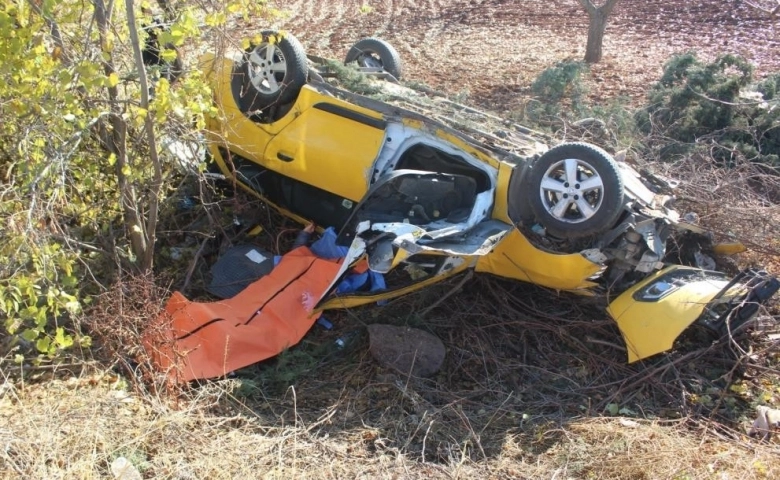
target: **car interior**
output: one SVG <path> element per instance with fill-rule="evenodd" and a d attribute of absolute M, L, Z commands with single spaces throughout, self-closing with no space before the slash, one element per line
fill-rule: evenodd
<path fill-rule="evenodd" d="M 407 169 L 450 174 L 473 178 L 476 194 L 490 189 L 491 184 L 490 179 L 485 172 L 470 165 L 461 157 L 447 153 L 424 143 L 418 143 L 406 149 L 401 155 L 395 165 L 395 170 Z"/>
<path fill-rule="evenodd" d="M 435 173 L 411 170 L 399 170 L 394 173 L 404 173 L 380 185 L 367 199 L 357 213 L 357 222 L 369 220 L 373 223 L 405 222 L 425 227 L 440 221 L 454 224 L 464 221 L 469 217 L 476 201 L 476 183 L 474 178 L 462 175 Z"/>

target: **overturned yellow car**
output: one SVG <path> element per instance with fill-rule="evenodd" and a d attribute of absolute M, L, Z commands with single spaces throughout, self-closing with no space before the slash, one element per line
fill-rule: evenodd
<path fill-rule="evenodd" d="M 704 243 L 694 241 L 688 267 L 669 260 L 668 242 L 681 235 L 706 240 L 706 235 L 671 208 L 667 185 L 659 178 L 649 178 L 596 146 L 585 143 L 564 143 L 548 149 L 532 131 L 494 116 L 399 84 L 401 65 L 397 52 L 387 43 L 375 38 L 360 40 L 346 58 L 368 76 L 385 77 L 388 81 L 373 81 L 371 97 L 344 90 L 327 81 L 329 67 L 322 59 L 307 57 L 301 44 L 291 35 L 266 30 L 247 51 L 225 56 L 206 55 L 202 64 L 213 85 L 219 114 L 207 126 L 210 155 L 225 175 L 290 217 L 336 229 L 339 243 L 350 250 L 330 288 L 317 300 L 316 310 L 350 307 L 397 297 L 451 277 L 470 269 L 560 290 L 608 297 L 608 312 L 617 323 L 626 343 L 629 363 L 670 349 L 676 337 L 696 321 L 723 335 L 748 323 L 780 287 L 780 281 L 762 271 L 749 270 L 731 279 L 715 270 Z M 384 290 L 336 294 L 335 285 L 361 259 L 387 279 Z"/>

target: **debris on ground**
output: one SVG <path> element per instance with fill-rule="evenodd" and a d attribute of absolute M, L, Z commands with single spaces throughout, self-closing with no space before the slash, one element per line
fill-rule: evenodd
<path fill-rule="evenodd" d="M 780 427 L 780 409 L 775 409 L 765 406 L 759 406 L 756 408 L 757 412 L 757 417 L 750 428 L 748 435 L 755 438 L 766 441 L 770 440 L 773 433 L 778 431 Z"/>
<path fill-rule="evenodd" d="M 138 470 L 127 458 L 120 456 L 111 463 L 111 471 L 115 480 L 141 480 L 142 476 Z"/>

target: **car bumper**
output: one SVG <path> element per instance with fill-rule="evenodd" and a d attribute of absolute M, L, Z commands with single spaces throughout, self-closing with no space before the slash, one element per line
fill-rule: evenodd
<path fill-rule="evenodd" d="M 737 330 L 755 317 L 761 305 L 766 303 L 780 288 L 780 281 L 763 271 L 747 270 L 730 280 L 722 274 L 688 267 L 672 266 L 660 271 L 623 293 L 610 304 L 607 310 L 617 323 L 626 344 L 629 363 L 634 362 L 671 349 L 675 340 L 692 324 L 699 323 L 721 335 Z"/>

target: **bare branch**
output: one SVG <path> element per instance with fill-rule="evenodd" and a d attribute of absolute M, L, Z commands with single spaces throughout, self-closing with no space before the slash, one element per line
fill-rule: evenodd
<path fill-rule="evenodd" d="M 589 15 L 594 15 L 597 9 L 597 8 L 594 3 L 590 0 L 579 0 L 580 4 L 585 8 Z"/>
<path fill-rule="evenodd" d="M 40 5 L 33 0 L 28 0 L 28 4 L 30 5 L 34 12 L 43 18 L 48 26 L 52 37 L 55 43 L 55 47 L 59 49 L 58 58 L 66 65 L 70 65 L 71 61 L 69 53 L 64 43 L 61 31 L 57 22 L 44 13 Z"/>
<path fill-rule="evenodd" d="M 777 16 L 780 12 L 780 0 L 776 0 L 777 5 L 772 8 L 768 6 L 760 5 L 751 1 L 747 0 L 743 0 L 745 4 L 762 11 L 768 14 L 773 18 Z"/>
<path fill-rule="evenodd" d="M 609 15 L 612 11 L 616 5 L 618 0 L 608 0 L 599 7 L 590 0 L 578 0 L 580 4 L 584 7 L 590 16 L 596 15 L 595 14 L 600 11 L 603 15 Z"/>
<path fill-rule="evenodd" d="M 147 272 L 152 267 L 158 215 L 158 206 L 159 195 L 162 184 L 162 170 L 154 128 L 154 115 L 147 114 L 144 121 L 144 128 L 149 148 L 150 158 L 154 172 L 149 194 L 149 210 L 145 232 L 145 241 L 146 247 L 142 260 L 142 269 Z M 125 0 L 130 38 L 135 60 L 139 73 L 141 95 L 140 108 L 149 111 L 149 88 L 145 65 L 143 59 L 136 23 L 133 0 Z"/>

